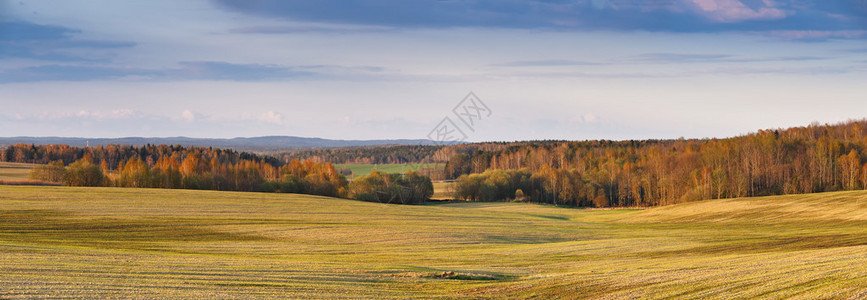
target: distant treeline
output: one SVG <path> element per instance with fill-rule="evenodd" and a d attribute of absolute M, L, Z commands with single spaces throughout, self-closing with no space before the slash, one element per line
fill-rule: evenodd
<path fill-rule="evenodd" d="M 813 124 L 806 127 L 762 131 L 744 136 L 722 139 L 560 142 L 535 142 L 506 144 L 492 150 L 459 152 L 451 157 L 444 170 L 447 177 L 457 177 L 456 197 L 477 200 L 497 200 L 522 198 L 533 201 L 580 206 L 650 206 L 705 199 L 867 189 L 867 121 L 852 121 L 834 125 Z"/>
<path fill-rule="evenodd" d="M 430 163 L 437 160 L 437 151 L 444 146 L 424 145 L 391 145 L 389 146 L 368 146 L 356 147 L 324 148 L 277 154 L 282 161 L 286 162 L 296 159 L 302 160 L 307 159 L 324 162 L 330 162 L 336 164 L 392 164 L 415 163 Z M 445 161 L 450 157 L 446 156 L 438 160 Z"/>
<path fill-rule="evenodd" d="M 389 175 L 385 181 L 380 174 L 357 178 L 359 182 L 350 192 L 348 182 L 330 163 L 316 162 L 310 159 L 300 160 L 294 159 L 286 163 L 272 157 L 212 148 L 159 145 L 149 145 L 141 147 L 112 145 L 82 148 L 59 145 L 46 145 L 42 146 L 19 144 L 1 149 L 0 159 L 7 161 L 42 164 L 32 169 L 31 178 L 48 182 L 61 182 L 70 186 L 106 186 L 152 188 L 194 189 L 298 193 L 340 197 L 351 197 L 363 200 L 393 203 L 416 203 L 426 200 L 431 194 L 425 183 L 430 186 L 430 179 L 415 173 L 400 175 Z"/>
<path fill-rule="evenodd" d="M 156 168 L 162 175 L 176 163 L 182 168 L 188 155 L 195 152 L 202 161 L 194 171 L 180 171 L 182 187 L 245 190 L 265 190 L 291 182 L 300 182 L 304 192 L 406 203 L 405 195 L 427 195 L 413 180 L 377 174 L 354 180 L 382 186 L 367 187 L 359 184 L 353 190 L 327 162 L 356 163 L 444 163 L 444 168 L 423 174 L 439 179 L 456 179 L 455 197 L 469 200 L 496 201 L 515 199 L 575 206 L 651 206 L 706 199 L 867 189 L 867 120 L 828 125 L 813 124 L 803 127 L 762 131 L 734 138 L 625 141 L 542 141 L 481 143 L 444 146 L 393 146 L 325 149 L 283 154 L 276 158 L 209 148 L 187 148 L 171 146 L 77 148 L 59 145 L 46 146 L 14 145 L 0 151 L 2 161 L 45 163 L 60 159 L 66 164 L 88 155 L 113 185 L 130 186 L 129 164 L 146 167 L 150 173 Z M 406 186 L 415 186 L 417 190 L 410 193 L 398 193 Z M 173 177 L 154 176 L 174 185 Z M 189 187 L 184 176 L 191 176 Z"/>
<path fill-rule="evenodd" d="M 0 159 L 8 161 L 45 164 L 35 168 L 32 173 L 33 179 L 64 183 L 73 186 L 103 186 L 198 189 L 235 191 L 289 192 L 331 196 L 345 196 L 347 185 L 345 178 L 337 172 L 331 164 L 294 160 L 285 164 L 274 158 L 222 149 L 161 145 L 148 145 L 140 147 L 111 145 L 82 148 L 63 145 L 32 145 L 18 144 L 7 147 L 0 152 Z"/>
<path fill-rule="evenodd" d="M 519 198 L 530 201 L 579 206 L 650 206 L 706 199 L 863 189 L 867 186 L 867 121 L 862 120 L 833 124 L 813 124 L 803 127 L 762 131 L 734 138 L 622 141 L 542 141 L 477 143 L 435 147 L 369 147 L 361 149 L 328 149 L 308 152 L 309 157 L 326 161 L 370 163 L 378 162 L 445 163 L 445 168 L 425 174 L 437 179 L 456 179 L 456 198 L 475 200 L 503 200 Z"/>

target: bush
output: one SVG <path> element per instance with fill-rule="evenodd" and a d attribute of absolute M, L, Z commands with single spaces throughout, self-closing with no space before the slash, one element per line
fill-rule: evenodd
<path fill-rule="evenodd" d="M 517 189 L 515 192 L 515 200 L 518 201 L 523 201 L 525 196 L 522 189 Z"/>
<path fill-rule="evenodd" d="M 59 160 L 53 161 L 45 165 L 41 165 L 34 167 L 31 171 L 30 175 L 30 179 L 39 180 L 41 181 L 58 183 L 63 182 L 66 175 L 66 170 L 65 170 L 63 162 Z"/>
<path fill-rule="evenodd" d="M 354 199 L 373 202 L 411 204 L 424 202 L 433 195 L 433 186 L 430 178 L 411 171 L 403 175 L 382 173 L 378 171 L 374 171 L 366 176 L 361 176 L 350 183 L 348 192 L 350 197 Z"/>
<path fill-rule="evenodd" d="M 473 201 L 501 201 L 516 198 L 515 194 L 519 189 L 524 198 L 524 189 L 531 188 L 530 182 L 531 174 L 525 170 L 521 170 L 490 170 L 480 174 L 461 175 L 456 181 L 455 186 L 455 198 Z"/>
<path fill-rule="evenodd" d="M 66 175 L 64 181 L 67 186 L 89 186 L 93 187 L 98 186 L 103 186 L 105 177 L 101 169 L 89 160 L 82 159 L 70 164 L 66 169 Z"/>

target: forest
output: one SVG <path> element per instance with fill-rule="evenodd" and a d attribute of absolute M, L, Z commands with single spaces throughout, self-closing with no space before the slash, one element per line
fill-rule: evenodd
<path fill-rule="evenodd" d="M 81 148 L 64 145 L 35 145 L 17 144 L 1 149 L 0 158 L 4 161 L 41 164 L 31 171 L 32 179 L 50 182 L 61 182 L 70 186 L 104 186 L 150 188 L 222 190 L 233 191 L 298 193 L 337 197 L 348 197 L 361 200 L 403 204 L 418 203 L 427 200 L 433 192 L 430 178 L 411 172 L 404 174 L 388 174 L 376 173 L 360 177 L 350 186 L 346 179 L 329 162 L 318 162 L 311 159 L 294 159 L 284 162 L 273 157 L 221 149 L 164 145 L 128 146 L 111 145 Z"/>
<path fill-rule="evenodd" d="M 490 150 L 471 149 L 473 145 L 460 145 L 443 170 L 447 178 L 456 178 L 456 197 L 470 200 L 525 199 L 529 201 L 578 206 L 651 206 L 707 199 L 806 193 L 862 189 L 867 187 L 867 134 L 864 120 L 830 125 L 812 124 L 808 126 L 773 130 L 762 130 L 752 134 L 724 139 L 695 139 L 628 141 L 539 142 L 480 145 Z"/>
<path fill-rule="evenodd" d="M 289 161 L 293 159 L 297 159 L 301 160 L 308 159 L 336 164 L 392 164 L 415 163 L 429 163 L 438 160 L 443 161 L 450 157 L 442 157 L 437 155 L 437 151 L 445 146 L 425 145 L 389 145 L 387 146 L 367 146 L 312 149 L 281 153 L 274 155 L 284 161 Z"/>
<path fill-rule="evenodd" d="M 251 191 L 293 192 L 412 204 L 428 196 L 425 184 L 417 182 L 415 177 L 455 180 L 454 198 L 475 201 L 520 200 L 570 206 L 593 207 L 655 206 L 706 199 L 823 192 L 867 188 L 867 122 L 859 121 L 768 130 L 731 138 L 624 141 L 539 141 L 476 143 L 445 146 L 389 146 L 322 149 L 268 156 L 212 148 L 150 145 L 140 147 L 115 145 L 81 148 L 58 145 L 41 146 L 18 144 L 3 148 L 0 155 L 2 161 L 46 164 L 39 172 L 65 168 L 69 174 L 103 174 L 102 177 L 66 183 L 112 186 L 181 188 Z M 332 166 L 334 162 L 363 162 L 444 163 L 444 167 L 436 171 L 395 177 L 378 173 L 356 179 L 353 186 Z M 401 188 L 413 186 L 413 193 L 400 193 Z"/>
<path fill-rule="evenodd" d="M 111 145 L 82 148 L 63 145 L 32 145 L 18 144 L 7 147 L 0 152 L 0 157 L 5 161 L 34 163 L 43 164 L 34 168 L 31 175 L 32 179 L 64 183 L 71 186 L 106 186 L 152 188 L 195 189 L 239 191 L 284 192 L 311 194 L 329 196 L 346 196 L 346 180 L 329 163 L 319 163 L 308 160 L 283 163 L 272 157 L 221 149 L 160 145 L 148 145 L 140 147 Z"/>
<path fill-rule="evenodd" d="M 867 189 L 867 132 L 865 120 L 852 120 L 836 124 L 811 124 L 807 126 L 766 130 L 731 138 L 622 141 L 540 141 L 475 143 L 446 146 L 424 151 L 428 155 L 407 162 L 424 162 L 445 163 L 445 167 L 436 174 L 429 174 L 433 179 L 456 179 L 455 198 L 480 201 L 522 200 L 572 206 L 651 206 L 707 199 Z M 403 153 L 410 148 L 381 147 L 368 149 L 355 149 L 351 151 L 368 158 L 375 153 L 380 157 L 414 157 Z M 329 151 L 334 158 L 348 155 L 349 150 L 337 148 Z"/>

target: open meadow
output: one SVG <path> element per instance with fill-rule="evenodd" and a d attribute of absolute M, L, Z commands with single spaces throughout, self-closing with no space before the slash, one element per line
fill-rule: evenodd
<path fill-rule="evenodd" d="M 500 298 L 604 298 L 665 297 L 692 298 L 867 297 L 867 191 L 703 201 L 643 210 L 591 210 L 518 203 L 452 203 L 409 206 L 380 204 L 305 195 L 151 189 L 0 186 L 0 298 L 35 297 L 139 297 L 143 298 L 246 297 L 375 298 L 439 297 Z"/>
<path fill-rule="evenodd" d="M 416 171 L 422 168 L 440 168 L 445 165 L 441 163 L 420 163 L 416 164 L 334 164 L 334 167 L 338 169 L 349 169 L 355 177 L 368 175 L 374 170 L 386 173 L 402 174 L 408 171 Z"/>
<path fill-rule="evenodd" d="M 18 163 L 4 162 L 0 162 L 0 180 L 25 180 L 29 178 L 30 173 L 31 169 L 37 164 Z"/>
<path fill-rule="evenodd" d="M 441 182 L 433 182 L 432 184 L 434 189 L 434 193 L 431 198 L 435 200 L 449 200 L 454 198 L 454 190 L 455 182 L 445 182 L 439 181 Z"/>

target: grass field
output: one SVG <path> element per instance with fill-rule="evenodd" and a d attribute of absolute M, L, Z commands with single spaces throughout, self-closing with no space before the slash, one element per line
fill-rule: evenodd
<path fill-rule="evenodd" d="M 433 182 L 434 192 L 431 198 L 437 200 L 445 200 L 454 198 L 453 196 L 454 192 L 454 188 L 455 182 Z"/>
<path fill-rule="evenodd" d="M 421 168 L 441 167 L 445 164 L 428 163 L 430 164 L 334 164 L 335 168 L 339 169 L 343 168 L 352 171 L 354 177 L 368 175 L 374 170 L 378 170 L 387 173 L 399 173 L 401 174 L 411 170 L 417 170 Z"/>
<path fill-rule="evenodd" d="M 707 201 L 643 210 L 585 210 L 516 203 L 455 203 L 413 206 L 387 205 L 304 195 L 141 189 L 0 186 L 0 298 L 29 297 L 56 297 L 191 298 L 195 297 L 390 298 L 400 297 L 537 298 L 694 298 L 867 297 L 867 191 Z"/>
<path fill-rule="evenodd" d="M 35 166 L 34 164 L 16 163 L 4 162 L 0 162 L 0 180 L 24 180 L 29 179 L 30 170 Z"/>

